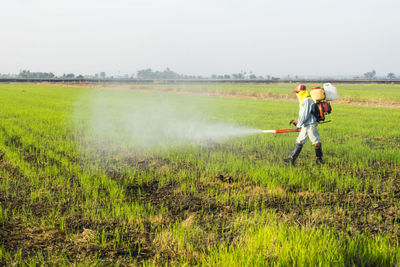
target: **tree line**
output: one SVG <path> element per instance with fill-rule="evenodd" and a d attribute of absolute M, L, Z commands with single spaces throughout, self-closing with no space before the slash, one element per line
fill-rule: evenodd
<path fill-rule="evenodd" d="M 76 75 L 72 73 L 64 74 L 61 76 L 56 76 L 54 73 L 50 72 L 32 72 L 29 70 L 21 70 L 18 75 L 16 75 L 17 78 L 34 79 L 47 79 L 60 78 L 73 79 L 71 78 L 83 79 L 86 77 L 82 75 Z M 10 75 L 2 75 L 2 77 L 13 77 Z"/>
<path fill-rule="evenodd" d="M 58 76 L 51 72 L 32 72 L 29 70 L 21 70 L 18 75 L 6 74 L 0 74 L 0 78 L 12 78 L 35 79 L 51 79 L 55 78 L 68 79 L 112 79 L 116 78 L 133 79 L 195 79 L 255 79 L 278 80 L 281 78 L 268 75 L 262 76 L 258 76 L 251 72 L 242 71 L 238 73 L 228 74 L 213 74 L 207 77 L 204 77 L 200 75 L 186 75 L 177 73 L 167 67 L 164 71 L 153 70 L 150 68 L 140 70 L 136 72 L 136 74 L 113 77 L 115 76 L 109 76 L 104 72 L 95 73 L 94 75 L 83 75 L 81 74 L 77 75 L 73 73 L 68 73 Z M 380 79 L 395 80 L 400 79 L 400 74 L 398 77 L 392 72 L 387 73 L 386 76 L 382 76 L 378 77 L 375 69 L 358 76 L 354 76 L 352 79 L 356 80 L 361 79 L 371 80 Z M 283 77 L 283 79 L 293 79 L 297 80 L 302 78 L 298 76 L 291 77 L 290 75 Z"/>

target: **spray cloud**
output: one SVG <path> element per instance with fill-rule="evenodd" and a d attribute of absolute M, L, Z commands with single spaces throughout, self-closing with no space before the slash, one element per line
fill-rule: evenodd
<path fill-rule="evenodd" d="M 115 91 L 99 90 L 93 92 L 87 111 L 87 119 L 89 123 L 86 135 L 91 146 L 107 150 L 124 148 L 155 149 L 193 143 L 203 145 L 210 143 L 223 141 L 232 138 L 260 132 L 261 131 L 205 118 L 204 112 L 211 107 L 203 97 L 200 102 L 196 97 L 168 94 L 157 94 Z"/>

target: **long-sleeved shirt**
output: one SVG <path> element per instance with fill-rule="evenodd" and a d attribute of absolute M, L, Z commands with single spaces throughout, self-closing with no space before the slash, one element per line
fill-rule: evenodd
<path fill-rule="evenodd" d="M 314 104 L 312 100 L 308 98 L 306 98 L 303 103 L 299 110 L 299 115 L 298 120 L 297 127 L 302 128 L 300 127 L 306 126 L 313 123 L 317 122 L 317 121 L 316 117 L 312 114 L 312 110 L 313 104 Z"/>

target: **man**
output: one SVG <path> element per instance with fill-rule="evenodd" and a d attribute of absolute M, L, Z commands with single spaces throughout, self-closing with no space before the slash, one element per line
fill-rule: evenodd
<path fill-rule="evenodd" d="M 289 122 L 301 130 L 296 140 L 296 142 L 291 154 L 288 158 L 282 159 L 286 162 L 291 163 L 294 167 L 295 162 L 308 138 L 309 138 L 313 145 L 315 150 L 316 156 L 316 163 L 319 164 L 325 163 L 322 158 L 323 155 L 317 127 L 318 124 L 317 119 L 312 112 L 314 104 L 309 93 L 307 91 L 305 85 L 298 85 L 296 89 L 292 92 L 297 94 L 299 102 L 300 107 L 298 120 Z"/>

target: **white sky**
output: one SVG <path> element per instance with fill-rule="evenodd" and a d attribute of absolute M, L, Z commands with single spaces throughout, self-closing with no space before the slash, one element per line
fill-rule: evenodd
<path fill-rule="evenodd" d="M 138 69 L 149 68 L 162 70 L 168 67 L 179 73 L 202 75 L 233 73 L 251 71 L 258 75 L 356 75 L 375 69 L 379 75 L 391 72 L 400 75 L 400 0 L 394 0 L 250 0 L 244 1 L 230 0 L 89 0 L 0 0 L 0 73 L 17 73 L 22 69 L 57 73 L 91 74 L 102 71 L 110 75 L 136 73 Z"/>

